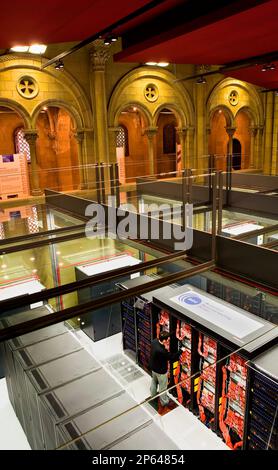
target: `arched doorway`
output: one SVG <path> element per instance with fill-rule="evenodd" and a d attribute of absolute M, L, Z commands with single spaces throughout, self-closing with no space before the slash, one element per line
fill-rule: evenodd
<path fill-rule="evenodd" d="M 118 126 L 119 128 L 116 141 L 117 160 L 119 164 L 119 174 L 121 183 L 134 181 L 136 177 L 141 176 L 148 175 L 149 173 L 147 138 L 144 132 L 146 126 L 146 122 L 143 114 L 137 106 L 130 105 L 121 111 L 118 120 Z"/>
<path fill-rule="evenodd" d="M 21 116 L 16 112 L 12 109 L 5 106 L 0 106 L 0 155 L 13 154 L 17 152 L 16 145 L 16 140 L 15 131 L 24 128 L 24 122 Z"/>
<path fill-rule="evenodd" d="M 166 173 L 171 176 L 175 176 L 177 168 L 177 150 L 177 146 L 179 143 L 177 140 L 176 128 L 178 125 L 177 120 L 173 112 L 167 108 L 163 108 L 160 112 L 158 117 L 157 124 L 158 129 L 157 134 L 156 161 L 156 165 L 155 172 L 159 175 L 162 173 Z M 180 152 L 178 155 L 181 160 Z"/>
<path fill-rule="evenodd" d="M 63 108 L 54 106 L 48 106 L 42 108 L 37 117 L 36 126 L 38 137 L 36 145 L 37 161 L 39 170 L 40 186 L 42 189 L 47 188 L 63 191 L 69 191 L 78 189 L 80 184 L 78 150 L 78 145 L 74 136 L 76 127 L 74 120 L 67 110 Z"/>
<path fill-rule="evenodd" d="M 30 186 L 28 166 L 31 162 L 30 157 L 30 148 L 24 136 L 24 129 L 26 125 L 24 119 L 16 110 L 9 106 L 1 105 L 0 108 L 0 169 L 0 200 L 18 199 L 30 196 Z"/>
<path fill-rule="evenodd" d="M 233 140 L 233 146 L 234 146 L 234 140 L 236 140 L 239 142 L 235 144 L 239 149 L 240 144 L 240 150 L 241 156 L 240 167 L 235 169 L 248 169 L 250 166 L 250 161 L 251 139 L 250 129 L 251 125 L 251 121 L 250 117 L 246 111 L 240 110 L 237 114 L 235 120 L 235 125 L 236 129 Z M 233 153 L 234 156 L 234 150 Z"/>
<path fill-rule="evenodd" d="M 210 155 L 214 155 L 214 165 L 215 169 L 220 170 L 226 170 L 226 162 L 227 148 L 229 137 L 226 131 L 226 127 L 230 124 L 226 114 L 225 108 L 220 107 L 216 110 L 215 110 L 211 117 L 210 124 L 210 130 L 209 141 L 208 146 Z"/>
<path fill-rule="evenodd" d="M 232 166 L 233 170 L 239 170 L 241 169 L 242 155 L 242 151 L 241 144 L 239 140 L 235 138 L 233 138 L 232 143 Z"/>

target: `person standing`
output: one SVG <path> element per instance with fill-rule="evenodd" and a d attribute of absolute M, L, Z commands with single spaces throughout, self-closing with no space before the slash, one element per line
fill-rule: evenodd
<path fill-rule="evenodd" d="M 168 352 L 166 348 L 167 341 L 170 336 L 168 332 L 163 331 L 159 333 L 159 337 L 153 340 L 151 346 L 150 364 L 150 368 L 152 372 L 152 379 L 150 389 L 151 396 L 154 397 L 157 393 L 157 387 L 159 387 L 159 394 L 167 389 L 168 381 L 168 361 L 173 361 L 178 359 L 180 352 L 172 353 Z M 162 415 L 170 411 L 169 397 L 168 397 L 167 393 L 163 393 L 158 400 L 158 413 Z"/>

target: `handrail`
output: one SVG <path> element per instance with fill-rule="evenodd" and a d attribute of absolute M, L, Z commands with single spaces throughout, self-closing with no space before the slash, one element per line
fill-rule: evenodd
<path fill-rule="evenodd" d="M 92 276 L 88 278 L 72 282 L 62 286 L 55 287 L 31 294 L 26 294 L 0 302 L 1 312 L 21 306 L 27 306 L 34 303 L 70 293 L 79 289 L 100 283 L 108 280 L 115 279 L 122 275 L 132 274 L 162 265 L 164 263 L 176 261 L 184 259 L 187 255 L 187 251 L 179 251 L 179 252 L 162 257 L 158 259 L 148 261 L 131 266 L 127 266 Z"/>
<path fill-rule="evenodd" d="M 174 283 L 179 280 L 184 279 L 211 269 L 215 267 L 215 262 L 209 261 L 198 266 L 187 270 L 183 270 L 177 273 L 174 273 L 162 278 L 156 279 L 139 286 L 117 292 L 76 306 L 67 308 L 61 311 L 39 317 L 20 324 L 11 326 L 4 329 L 0 330 L 0 342 L 49 326 L 68 320 L 76 316 L 81 316 L 87 313 L 87 312 L 101 308 L 111 304 L 119 302 L 135 295 L 138 295 L 158 289 Z"/>

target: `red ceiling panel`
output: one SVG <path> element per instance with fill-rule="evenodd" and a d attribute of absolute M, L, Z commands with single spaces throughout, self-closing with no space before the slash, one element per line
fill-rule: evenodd
<path fill-rule="evenodd" d="M 268 89 L 278 89 L 278 61 L 273 63 L 276 67 L 276 69 L 262 72 L 262 65 L 258 65 L 246 68 L 233 71 L 233 72 L 225 73 L 223 74 L 227 76 L 231 76 L 240 80 L 248 82 L 258 86 L 264 87 Z"/>
<path fill-rule="evenodd" d="M 80 41 L 94 34 L 127 15 L 149 3 L 151 0 L 78 0 L 78 2 L 71 0 L 47 0 L 40 2 L 37 0 L 30 0 L 24 4 L 18 0 L 11 2 L 1 2 L 0 48 L 8 48 L 14 45 L 23 44 L 29 44 L 37 42 L 46 44 L 75 41 Z"/>
<path fill-rule="evenodd" d="M 260 55 L 278 49 L 278 29 L 277 25 L 278 11 L 278 0 L 272 0 L 260 5 L 200 28 L 194 30 L 165 41 L 162 40 L 163 34 L 160 37 L 152 38 L 148 43 L 143 40 L 134 46 L 126 49 L 122 52 L 116 55 L 116 60 L 131 62 L 141 62 L 166 60 L 172 63 L 215 64 L 223 64 L 253 56 Z"/>

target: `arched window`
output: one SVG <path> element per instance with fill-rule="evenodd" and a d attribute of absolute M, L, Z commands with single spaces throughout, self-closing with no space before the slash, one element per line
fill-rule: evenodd
<path fill-rule="evenodd" d="M 15 149 L 16 153 L 25 153 L 26 157 L 27 157 L 27 161 L 30 161 L 31 159 L 30 153 L 30 149 L 29 145 L 24 136 L 24 132 L 23 127 L 18 127 L 14 132 L 14 137 Z"/>
<path fill-rule="evenodd" d="M 128 134 L 128 130 L 124 125 L 120 125 L 122 126 L 119 126 L 119 130 L 117 134 L 116 145 L 117 147 L 121 147 L 124 148 L 124 155 L 127 156 L 129 155 L 129 145 Z"/>
<path fill-rule="evenodd" d="M 176 135 L 175 126 L 172 124 L 168 124 L 164 126 L 163 131 L 163 154 L 175 154 L 176 152 Z"/>

